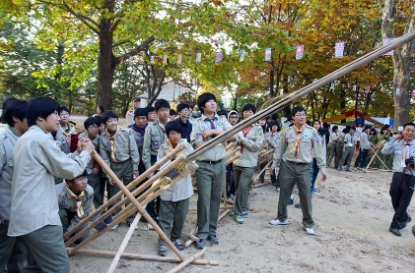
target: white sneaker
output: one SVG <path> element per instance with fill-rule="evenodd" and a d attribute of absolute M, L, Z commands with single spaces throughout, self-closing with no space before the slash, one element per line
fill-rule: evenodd
<path fill-rule="evenodd" d="M 112 230 L 116 230 L 117 229 L 119 225 L 118 224 L 114 226 L 110 229 Z"/>
<path fill-rule="evenodd" d="M 155 230 L 153 226 L 149 223 L 147 224 L 148 230 Z"/>
<path fill-rule="evenodd" d="M 307 234 L 311 235 L 315 235 L 315 232 L 313 228 L 310 228 L 304 227 L 304 229 L 307 233 Z"/>
<path fill-rule="evenodd" d="M 287 225 L 289 224 L 288 220 L 282 221 L 283 222 L 279 221 L 277 218 L 272 220 L 269 222 L 271 225 Z"/>

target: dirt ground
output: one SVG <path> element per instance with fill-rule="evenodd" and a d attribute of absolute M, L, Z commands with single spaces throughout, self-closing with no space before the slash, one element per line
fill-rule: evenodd
<path fill-rule="evenodd" d="M 313 213 L 316 235 L 312 236 L 306 234 L 302 227 L 302 211 L 290 205 L 288 211 L 290 224 L 286 226 L 272 226 L 267 222 L 276 217 L 279 195 L 271 184 L 251 189 L 249 216 L 242 225 L 238 224 L 228 214 L 219 223 L 217 234 L 220 241 L 219 245 L 208 244 L 207 251 L 202 259 L 219 262 L 219 266 L 189 265 L 180 272 L 225 272 L 229 273 L 250 272 L 402 272 L 414 272 L 415 264 L 415 239 L 410 230 L 415 223 L 410 223 L 406 229 L 402 230 L 402 237 L 397 237 L 388 231 L 393 212 L 388 192 L 392 172 L 372 171 L 367 173 L 349 172 L 339 172 L 329 168 L 327 182 L 317 181 L 318 194 L 313 196 Z M 155 231 L 140 230 L 134 232 L 125 252 L 152 255 L 157 255 L 158 236 Z M 85 254 L 77 254 L 71 257 L 71 272 L 77 273 L 92 272 L 106 272 L 113 259 Z M 121 259 L 116 271 L 121 273 L 134 272 L 147 273 L 166 272 L 175 267 L 174 263 Z M 89 244 L 86 248 L 117 251 L 128 229 L 123 223 L 117 230 L 109 232 Z M 191 198 L 190 211 L 187 217 L 184 232 L 188 234 L 196 221 L 196 207 L 197 193 Z M 187 258 L 195 254 L 197 250 L 191 245 L 181 252 Z M 414 219 L 414 205 L 411 204 L 408 211 Z M 169 249 L 167 256 L 175 257 L 174 253 Z M 81 128 L 81 120 L 75 120 Z M 182 240 L 188 240 L 184 235 Z M 298 195 L 295 198 L 298 203 Z"/>
<path fill-rule="evenodd" d="M 387 230 L 393 213 L 388 193 L 388 189 L 392 174 L 388 172 L 353 173 L 341 172 L 329 169 L 328 173 L 329 177 L 327 182 L 318 181 L 318 194 L 313 196 L 313 214 L 315 222 L 316 236 L 306 235 L 301 226 L 302 211 L 289 205 L 289 225 L 276 227 L 268 224 L 269 220 L 276 217 L 279 196 L 272 185 L 251 189 L 249 216 L 242 225 L 238 224 L 228 214 L 219 223 L 218 234 L 220 245 L 209 245 L 203 259 L 219 262 L 219 266 L 188 265 L 182 272 L 344 272 L 413 272 L 415 267 L 415 238 L 411 232 L 412 223 L 402 231 L 402 237 L 396 237 Z M 134 232 L 125 252 L 157 255 L 157 232 L 139 230 Z M 106 272 L 113 259 L 82 254 L 71 257 L 71 272 Z M 165 272 L 175 267 L 173 263 L 131 260 L 121 259 L 116 272 Z M 116 251 L 127 231 L 127 226 L 123 224 L 117 230 L 107 233 L 90 244 L 87 248 Z M 188 233 L 196 221 L 196 213 L 192 211 L 188 215 L 184 231 Z M 197 252 L 192 244 L 182 252 L 185 257 L 190 257 Z M 197 193 L 191 199 L 191 209 L 196 207 Z M 412 204 L 409 209 L 410 214 L 415 216 Z M 174 257 L 174 253 L 169 249 L 168 256 Z"/>

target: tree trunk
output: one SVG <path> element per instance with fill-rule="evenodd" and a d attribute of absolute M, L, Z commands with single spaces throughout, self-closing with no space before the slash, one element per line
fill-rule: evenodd
<path fill-rule="evenodd" d="M 274 70 L 272 69 L 271 68 L 269 76 L 270 78 L 270 87 L 269 85 L 270 91 L 270 98 L 272 99 L 276 97 L 274 90 Z"/>
<path fill-rule="evenodd" d="M 111 30 L 111 24 L 110 20 L 106 19 L 102 19 L 100 23 L 99 46 L 98 72 L 97 95 L 97 105 L 101 105 L 104 106 L 104 109 L 111 109 L 112 103 L 112 87 L 114 75 L 115 67 L 115 59 L 112 52 L 113 38 L 113 34 Z"/>

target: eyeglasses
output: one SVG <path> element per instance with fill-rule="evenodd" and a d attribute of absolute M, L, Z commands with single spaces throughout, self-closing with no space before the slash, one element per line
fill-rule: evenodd
<path fill-rule="evenodd" d="M 62 112 L 58 115 L 61 116 L 69 116 L 69 113 L 65 112 Z"/>
<path fill-rule="evenodd" d="M 296 117 L 306 116 L 306 114 L 305 113 L 301 113 L 299 114 L 295 114 Z"/>

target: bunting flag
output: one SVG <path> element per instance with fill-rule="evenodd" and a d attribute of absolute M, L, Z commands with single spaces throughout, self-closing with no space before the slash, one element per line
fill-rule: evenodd
<path fill-rule="evenodd" d="M 154 64 L 154 56 L 151 56 L 150 59 L 151 64 Z"/>
<path fill-rule="evenodd" d="M 338 58 L 342 58 L 344 54 L 345 43 L 343 42 L 337 42 L 335 45 L 335 57 Z"/>
<path fill-rule="evenodd" d="M 401 96 L 401 90 L 402 89 L 398 88 L 396 90 L 396 96 Z"/>
<path fill-rule="evenodd" d="M 197 53 L 196 56 L 196 61 L 197 63 L 201 61 L 201 53 Z"/>
<path fill-rule="evenodd" d="M 132 65 L 133 65 L 133 57 L 131 57 L 127 60 L 129 60 L 129 64 Z"/>
<path fill-rule="evenodd" d="M 371 91 L 370 86 L 366 86 L 366 93 L 371 93 Z"/>
<path fill-rule="evenodd" d="M 178 64 L 182 64 L 182 54 L 179 54 L 177 58 L 177 62 Z"/>
<path fill-rule="evenodd" d="M 220 51 L 218 52 L 217 53 L 215 62 L 217 63 L 222 61 L 223 57 L 223 53 Z"/>
<path fill-rule="evenodd" d="M 245 50 L 240 50 L 240 61 L 241 63 L 244 59 L 245 55 Z"/>
<path fill-rule="evenodd" d="M 304 45 L 298 45 L 296 51 L 296 60 L 303 59 L 304 55 Z"/>
<path fill-rule="evenodd" d="M 138 64 L 143 64 L 143 56 L 139 56 L 138 62 L 140 63 Z"/>
<path fill-rule="evenodd" d="M 163 58 L 163 63 L 167 63 L 167 55 L 164 55 Z"/>
<path fill-rule="evenodd" d="M 412 93 L 412 96 L 415 97 L 415 88 Z"/>
<path fill-rule="evenodd" d="M 353 85 L 353 91 L 357 91 L 357 86 L 355 85 Z"/>
<path fill-rule="evenodd" d="M 265 53 L 265 61 L 271 61 L 271 48 L 266 48 Z"/>
<path fill-rule="evenodd" d="M 383 39 L 383 44 L 384 46 L 389 44 L 393 42 L 395 38 L 385 38 L 387 39 Z M 392 56 L 394 54 L 394 50 L 392 50 L 384 54 L 384 56 Z"/>

